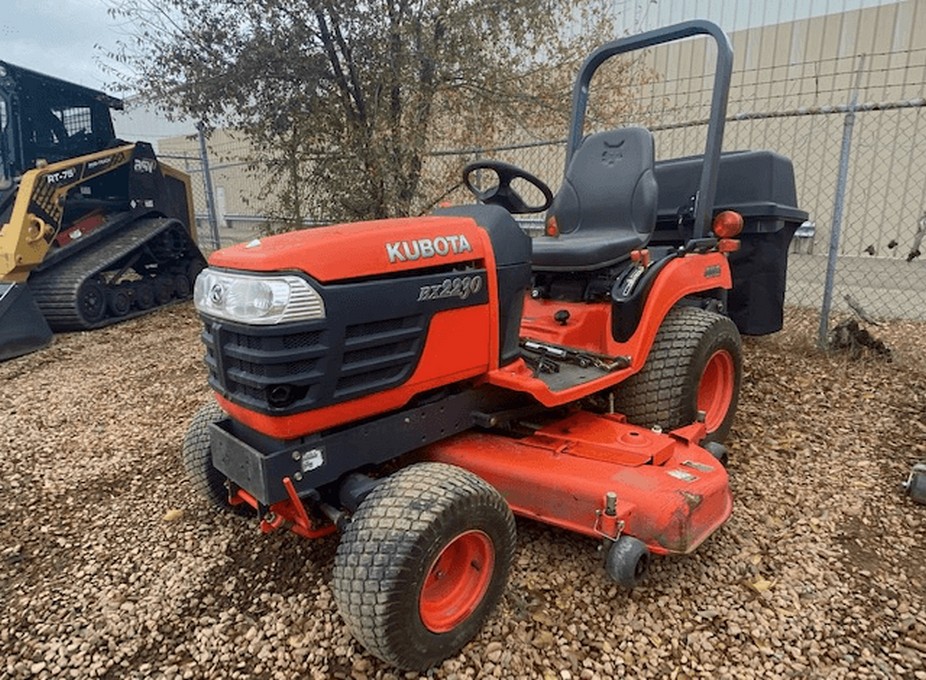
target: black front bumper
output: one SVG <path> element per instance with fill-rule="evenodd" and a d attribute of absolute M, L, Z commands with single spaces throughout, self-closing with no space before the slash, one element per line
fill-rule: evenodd
<path fill-rule="evenodd" d="M 283 482 L 288 476 L 301 498 L 332 483 L 348 473 L 370 465 L 381 464 L 413 450 L 459 433 L 473 427 L 473 414 L 491 402 L 492 395 L 483 390 L 468 390 L 440 397 L 431 403 L 383 415 L 333 431 L 289 441 L 272 439 L 256 432 L 229 418 L 210 425 L 213 466 L 241 489 L 255 497 L 260 504 L 267 507 L 288 498 Z"/>

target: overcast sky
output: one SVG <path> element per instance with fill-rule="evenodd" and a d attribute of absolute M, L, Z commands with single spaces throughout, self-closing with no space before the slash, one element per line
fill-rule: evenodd
<path fill-rule="evenodd" d="M 25 67 L 99 89 L 112 80 L 103 70 L 100 65 L 105 49 L 112 49 L 123 31 L 106 12 L 107 5 L 104 0 L 3 0 L 0 15 L 0 59 Z"/>

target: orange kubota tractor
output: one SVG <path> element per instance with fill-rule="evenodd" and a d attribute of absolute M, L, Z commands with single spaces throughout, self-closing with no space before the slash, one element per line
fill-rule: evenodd
<path fill-rule="evenodd" d="M 795 207 L 793 172 L 788 160 L 765 151 L 720 155 L 733 52 L 724 33 L 710 22 L 694 21 L 605 44 L 587 57 L 576 82 L 564 180 L 556 197 L 538 178 L 507 164 L 486 161 L 464 169 L 469 187 L 476 173 L 495 176 L 492 188 L 475 190 L 479 204 L 443 209 L 427 217 L 344 224 L 270 237 L 215 252 L 196 283 L 194 299 L 204 324 L 205 359 L 216 401 L 196 413 L 183 445 L 188 476 L 216 506 L 257 514 L 264 532 L 284 527 L 311 539 L 342 531 L 333 571 L 334 599 L 350 630 L 372 653 L 401 668 L 423 669 L 455 653 L 477 632 L 503 592 L 516 543 L 513 513 L 587 535 L 604 546 L 608 574 L 627 589 L 637 585 L 651 555 L 687 555 L 727 520 L 733 506 L 722 446 L 734 415 L 741 379 L 741 340 L 728 312 L 734 279 L 728 255 L 737 251 L 744 216 L 769 233 L 786 224 L 791 231 L 807 217 Z M 653 135 L 636 126 L 583 135 L 589 83 L 600 64 L 623 52 L 698 35 L 712 36 L 718 48 L 713 104 L 704 157 L 655 163 Z M 782 268 L 758 248 L 742 263 L 744 273 L 771 285 L 735 302 L 742 325 L 752 332 L 780 327 Z M 547 235 L 530 240 L 511 214 L 547 210 Z M 544 198 L 543 205 L 526 205 L 511 183 L 529 181 Z M 726 194 L 716 201 L 718 181 Z"/>

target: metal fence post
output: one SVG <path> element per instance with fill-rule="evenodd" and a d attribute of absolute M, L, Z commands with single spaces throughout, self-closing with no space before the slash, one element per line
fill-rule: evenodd
<path fill-rule="evenodd" d="M 859 59 L 855 83 L 845 118 L 839 164 L 827 264 L 818 336 L 818 346 L 823 349 L 829 345 L 827 340 L 840 238 L 847 183 L 853 131 L 855 121 L 860 83 L 866 56 L 862 54 Z"/>
<path fill-rule="evenodd" d="M 205 134 L 205 126 L 203 121 L 199 121 L 196 126 L 198 133 L 200 152 L 200 159 L 203 171 L 204 187 L 206 199 L 209 225 L 214 249 L 218 249 L 221 247 L 216 209 L 209 163 Z"/>

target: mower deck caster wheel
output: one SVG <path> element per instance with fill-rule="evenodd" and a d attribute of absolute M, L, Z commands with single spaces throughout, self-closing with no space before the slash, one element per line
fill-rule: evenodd
<path fill-rule="evenodd" d="M 729 459 L 727 448 L 723 444 L 713 441 L 709 441 L 703 444 L 703 448 L 709 452 L 722 466 L 727 467 Z"/>
<path fill-rule="evenodd" d="M 614 542 L 608 552 L 606 560 L 606 569 L 610 577 L 619 585 L 627 590 L 631 590 L 638 585 L 644 576 L 649 564 L 650 552 L 645 543 L 631 536 L 623 535 Z"/>

